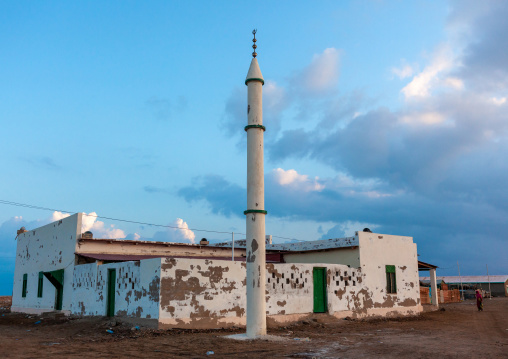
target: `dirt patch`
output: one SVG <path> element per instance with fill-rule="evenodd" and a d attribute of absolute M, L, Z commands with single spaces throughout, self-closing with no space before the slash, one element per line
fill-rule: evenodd
<path fill-rule="evenodd" d="M 436 356 L 440 358 L 484 358 L 505 357 L 508 350 L 508 298 L 495 298 L 485 300 L 484 312 L 478 312 L 473 301 L 443 305 L 444 311 L 428 311 L 419 316 L 388 319 L 354 320 L 350 318 L 340 320 L 326 314 L 312 315 L 293 325 L 278 327 L 269 327 L 268 334 L 287 339 L 279 341 L 227 339 L 227 335 L 245 333 L 241 328 L 198 330 L 187 329 L 157 330 L 145 328 L 141 325 L 139 330 L 134 329 L 132 324 L 123 323 L 121 318 L 112 319 L 101 317 L 71 318 L 56 314 L 52 315 L 38 316 L 9 312 L 9 308 L 0 310 L 0 346 L 4 358 L 48 358 L 53 357 L 82 358 L 84 354 L 91 357 L 121 358 L 128 357 L 173 358 L 206 358 L 206 351 L 214 351 L 214 357 L 221 358 L 313 358 L 427 358 Z M 10 305 L 10 298 L 0 297 L 0 309 Z M 111 334 L 105 330 L 113 330 Z"/>

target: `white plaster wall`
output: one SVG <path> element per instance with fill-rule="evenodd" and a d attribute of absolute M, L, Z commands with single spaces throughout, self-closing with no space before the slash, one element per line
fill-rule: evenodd
<path fill-rule="evenodd" d="M 359 316 L 354 313 L 359 313 L 364 311 L 366 286 L 365 288 L 363 273 L 360 268 L 349 267 L 345 265 L 331 265 L 322 264 L 327 267 L 327 277 L 328 305 L 329 313 L 340 316 L 339 312 L 348 312 L 344 316 L 348 315 Z"/>
<path fill-rule="evenodd" d="M 98 287 L 97 285 L 98 281 L 98 265 L 95 263 L 76 265 L 73 272 L 73 301 L 71 307 L 72 314 L 89 315 L 105 315 L 105 299 L 102 290 L 102 286 Z"/>
<path fill-rule="evenodd" d="M 297 320 L 303 316 L 313 313 L 314 301 L 313 268 L 326 268 L 327 278 L 327 312 L 337 317 L 353 316 L 358 317 L 414 314 L 420 311 L 418 285 L 414 286 L 418 279 L 416 255 L 416 247 L 410 237 L 389 236 L 386 243 L 372 234 L 371 238 L 361 235 L 360 258 L 362 266 L 357 268 L 335 263 L 287 263 L 267 264 L 265 288 L 266 308 L 266 315 L 278 322 Z M 161 281 L 159 323 L 159 327 L 205 328 L 216 328 L 231 325 L 245 325 L 246 294 L 245 263 L 217 260 L 206 260 L 182 258 L 161 259 Z M 385 264 L 396 265 L 397 295 L 386 294 Z"/>
<path fill-rule="evenodd" d="M 100 265 L 94 263 L 81 265 L 77 265 L 74 270 L 74 300 L 72 306 L 72 313 L 80 315 L 106 315 L 108 280 L 108 269 L 116 269 L 115 298 L 115 315 L 139 318 L 158 318 L 159 306 L 160 264 L 160 258 L 143 260 L 138 262 L 133 261 Z"/>
<path fill-rule="evenodd" d="M 201 328 L 215 328 L 232 325 L 245 325 L 246 294 L 245 263 L 227 261 L 168 258 L 162 260 L 159 323 L 161 327 Z M 284 317 L 297 319 L 304 315 L 313 313 L 314 301 L 313 267 L 327 268 L 327 297 L 328 313 L 332 314 L 339 311 L 347 311 L 348 315 L 363 308 L 362 293 L 365 289 L 361 270 L 343 265 L 321 263 L 305 264 L 278 264 L 267 264 L 265 293 L 266 303 L 266 315 L 278 321 L 285 321 Z"/>
<path fill-rule="evenodd" d="M 313 268 L 326 268 L 327 298 L 327 312 L 331 314 L 342 311 L 359 311 L 364 304 L 360 299 L 365 288 L 363 281 L 363 275 L 360 268 L 351 268 L 346 265 L 341 265 L 326 263 L 314 263 L 310 264 L 267 264 L 267 315 L 313 314 L 314 301 Z"/>
<path fill-rule="evenodd" d="M 412 237 L 398 236 L 364 232 L 358 232 L 360 247 L 360 258 L 361 268 L 364 275 L 364 284 L 368 291 L 367 295 L 368 299 L 366 306 L 370 314 L 385 314 L 389 312 L 393 312 L 393 308 L 402 312 L 418 312 L 422 310 L 420 302 L 417 249 Z M 386 291 L 386 265 L 395 265 L 397 293 L 389 295 Z"/>
<path fill-rule="evenodd" d="M 278 322 L 284 322 L 289 321 L 283 317 L 299 320 L 304 315 L 313 314 L 314 302 L 313 268 L 326 268 L 327 313 L 340 318 L 348 316 L 355 318 L 371 316 L 381 316 L 414 314 L 419 311 L 416 307 L 395 301 L 375 301 L 383 298 L 379 286 L 374 286 L 375 290 L 366 285 L 366 275 L 361 267 L 356 268 L 345 265 L 326 263 L 267 264 L 267 285 L 266 289 L 267 303 L 267 314 Z M 399 295 L 402 300 L 406 300 L 407 296 Z M 384 283 L 387 278 L 383 278 Z"/>
<path fill-rule="evenodd" d="M 76 242 L 81 233 L 81 226 L 82 214 L 78 213 L 66 218 L 29 231 L 18 236 L 14 278 L 12 312 L 20 312 L 37 313 L 54 310 L 55 306 L 56 292 L 55 287 L 44 277 L 42 298 L 37 298 L 38 280 L 39 272 L 64 269 L 64 283 L 62 307 L 62 311 L 70 311 L 72 299 L 72 286 L 75 257 Z M 26 272 L 27 276 L 27 290 L 26 297 L 22 298 L 22 290 L 23 276 Z"/>
<path fill-rule="evenodd" d="M 283 315 L 308 313 L 313 311 L 313 266 L 305 264 L 266 264 L 266 315 Z"/>
<path fill-rule="evenodd" d="M 287 263 L 326 263 L 348 265 L 352 267 L 360 267 L 359 251 L 359 247 L 347 247 L 345 248 L 329 249 L 325 251 L 289 253 L 284 253 L 284 261 Z"/>
<path fill-rule="evenodd" d="M 185 328 L 213 328 L 230 325 L 244 323 L 246 297 L 245 299 L 246 288 L 245 284 L 246 272 L 245 263 L 233 261 L 192 259 L 184 258 L 167 258 L 161 260 L 161 277 L 159 323 L 160 327 L 173 326 Z"/>

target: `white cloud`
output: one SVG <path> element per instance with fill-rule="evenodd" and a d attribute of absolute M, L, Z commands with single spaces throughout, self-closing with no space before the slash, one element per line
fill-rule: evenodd
<path fill-rule="evenodd" d="M 177 218 L 170 226 L 179 228 L 168 228 L 164 231 L 159 231 L 154 234 L 153 240 L 157 241 L 174 242 L 186 242 L 195 243 L 195 234 L 192 230 L 188 229 L 189 227 L 187 223 L 181 218 Z"/>
<path fill-rule="evenodd" d="M 278 86 L 276 82 L 267 80 L 263 88 L 263 106 L 264 110 L 273 111 L 276 115 L 282 110 L 284 110 L 287 104 L 286 95 L 284 88 Z"/>
<path fill-rule="evenodd" d="M 392 196 L 392 194 L 379 192 L 380 191 L 369 191 L 365 192 L 365 195 L 370 198 L 375 198 L 388 197 Z"/>
<path fill-rule="evenodd" d="M 442 114 L 438 112 L 424 112 L 420 113 L 414 113 L 410 115 L 401 116 L 400 121 L 406 124 L 427 125 L 435 125 L 444 123 L 446 121 L 446 117 Z"/>
<path fill-rule="evenodd" d="M 272 170 L 272 175 L 275 180 L 279 185 L 292 187 L 299 190 L 307 192 L 312 191 L 319 191 L 323 190 L 325 186 L 319 182 L 319 178 L 309 179 L 308 175 L 304 175 L 298 174 L 296 170 L 292 169 L 286 171 L 281 168 L 276 169 Z"/>
<path fill-rule="evenodd" d="M 393 67 L 391 68 L 391 72 L 396 75 L 399 79 L 403 79 L 412 76 L 414 72 L 414 70 L 411 66 L 407 64 L 403 64 L 400 68 Z"/>
<path fill-rule="evenodd" d="M 456 77 L 448 77 L 444 79 L 443 84 L 445 86 L 458 90 L 462 90 L 464 87 L 464 82 L 460 79 Z"/>
<path fill-rule="evenodd" d="M 175 226 L 180 228 L 178 229 L 170 229 L 174 231 L 174 236 L 182 239 L 187 240 L 191 243 L 195 243 L 195 233 L 191 230 L 187 228 L 189 228 L 187 223 L 180 218 L 177 218 L 174 223 Z"/>
<path fill-rule="evenodd" d="M 88 214 L 84 213 L 82 220 L 82 233 L 87 231 L 91 231 L 95 238 L 118 239 L 122 239 L 126 237 L 125 231 L 117 228 L 113 225 L 106 226 L 104 222 L 98 220 L 96 212 L 92 212 Z M 55 216 L 55 212 L 53 215 Z"/>
<path fill-rule="evenodd" d="M 304 91 L 319 93 L 331 90 L 337 86 L 340 73 L 339 68 L 339 63 L 340 51 L 334 48 L 328 48 L 323 51 L 323 53 L 314 55 L 312 61 L 303 71 L 293 78 L 293 83 L 303 88 Z"/>
<path fill-rule="evenodd" d="M 492 97 L 490 100 L 492 103 L 499 106 L 504 104 L 505 102 L 506 104 L 507 99 L 506 97 L 496 98 L 498 97 Z"/>
<path fill-rule="evenodd" d="M 432 90 L 441 86 L 446 87 L 450 87 L 456 89 L 463 89 L 463 82 L 459 78 L 445 76 L 452 70 L 458 68 L 459 65 L 456 61 L 452 52 L 448 46 L 441 46 L 437 51 L 429 65 L 425 67 L 423 71 L 413 77 L 412 81 L 404 87 L 401 91 L 404 95 L 406 99 L 415 97 L 418 98 L 425 98 L 431 95 Z"/>
<path fill-rule="evenodd" d="M 361 231 L 365 228 L 369 228 L 371 230 L 375 232 L 375 228 L 378 228 L 379 226 L 372 223 L 361 222 L 357 221 L 345 221 L 334 226 L 327 231 L 320 239 L 340 238 L 354 236 L 356 231 Z"/>
<path fill-rule="evenodd" d="M 52 214 L 52 216 L 50 218 L 50 222 L 58 221 L 62 219 L 70 216 L 70 214 L 64 213 L 58 211 L 54 211 Z"/>

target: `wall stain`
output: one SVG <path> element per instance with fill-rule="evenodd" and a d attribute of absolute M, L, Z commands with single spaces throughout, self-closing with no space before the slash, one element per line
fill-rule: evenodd
<path fill-rule="evenodd" d="M 130 298 L 132 294 L 132 290 L 130 290 L 126 293 L 125 300 L 128 303 L 126 304 L 130 304 Z"/>
<path fill-rule="evenodd" d="M 86 311 L 85 307 L 84 302 L 78 302 L 78 306 L 80 310 L 80 314 L 83 315 L 85 315 Z"/>
<path fill-rule="evenodd" d="M 228 284 L 230 285 L 225 285 L 220 288 L 221 290 L 225 292 L 230 293 L 235 289 L 236 289 L 236 282 L 234 281 L 230 283 Z"/>
<path fill-rule="evenodd" d="M 225 272 L 229 272 L 229 267 L 215 266 L 209 266 L 207 271 L 199 271 L 199 272 L 203 277 L 207 277 L 210 279 L 210 283 L 219 283 L 223 278 L 223 273 Z"/>
<path fill-rule="evenodd" d="M 136 308 L 135 317 L 140 318 L 142 316 L 143 308 L 140 306 L 139 306 Z"/>
<path fill-rule="evenodd" d="M 417 304 L 417 303 L 414 299 L 410 298 L 406 298 L 404 301 L 398 302 L 398 304 L 399 306 L 408 307 L 416 306 Z"/>
<path fill-rule="evenodd" d="M 166 258 L 164 262 L 162 263 L 161 264 L 161 269 L 163 270 L 167 270 L 173 268 L 176 264 L 177 262 L 175 258 Z"/>
<path fill-rule="evenodd" d="M 188 296 L 200 294 L 206 291 L 206 285 L 201 285 L 199 279 L 196 277 L 190 277 L 186 280 L 183 279 L 183 275 L 186 271 L 187 275 L 189 271 L 179 270 L 175 270 L 175 278 L 169 277 L 164 277 L 161 279 L 160 296 L 160 306 L 165 310 L 174 301 L 185 301 Z"/>
<path fill-rule="evenodd" d="M 160 284 L 160 280 L 159 276 L 155 276 L 151 283 L 149 285 L 148 295 L 150 300 L 155 303 L 158 303 L 159 301 Z"/>

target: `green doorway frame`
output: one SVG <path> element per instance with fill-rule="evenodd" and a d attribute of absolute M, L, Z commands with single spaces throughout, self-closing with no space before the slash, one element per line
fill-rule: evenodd
<path fill-rule="evenodd" d="M 116 279 L 116 269 L 108 269 L 108 291 L 107 300 L 106 315 L 109 317 L 114 317 L 115 315 L 115 301 Z"/>
<path fill-rule="evenodd" d="M 61 269 L 47 272 L 43 272 L 43 274 L 52 284 L 55 288 L 55 310 L 62 310 L 63 304 L 63 300 L 64 278 L 64 269 Z"/>
<path fill-rule="evenodd" d="M 313 267 L 314 300 L 313 313 L 326 313 L 328 309 L 327 306 L 327 288 L 326 267 Z"/>

